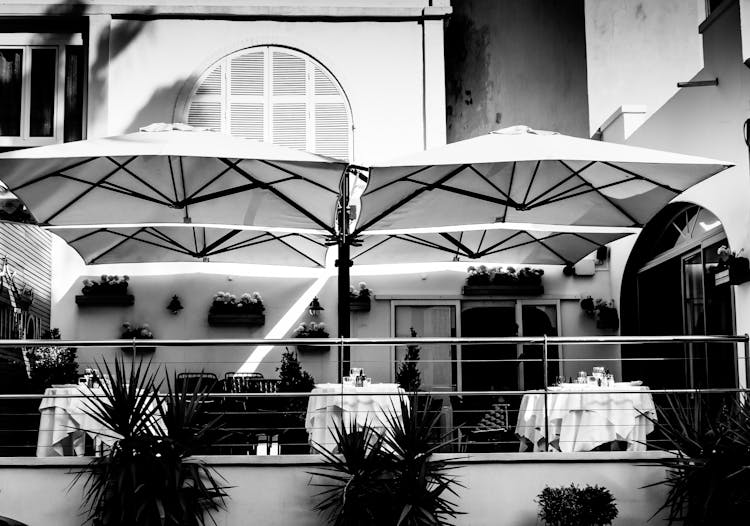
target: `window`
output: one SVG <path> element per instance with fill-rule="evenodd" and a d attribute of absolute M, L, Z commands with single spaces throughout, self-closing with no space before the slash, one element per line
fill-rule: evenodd
<path fill-rule="evenodd" d="M 79 38 L 63 38 L 57 35 L 14 33 L 0 35 L 0 146 L 36 146 L 82 138 L 83 106 L 83 48 Z"/>
<path fill-rule="evenodd" d="M 345 160 L 351 158 L 351 119 L 348 102 L 336 80 L 324 67 L 308 56 L 293 50 L 271 46 L 244 49 L 223 58 L 209 68 L 197 82 L 186 108 L 189 125 L 211 127 L 233 135 L 316 153 Z"/>

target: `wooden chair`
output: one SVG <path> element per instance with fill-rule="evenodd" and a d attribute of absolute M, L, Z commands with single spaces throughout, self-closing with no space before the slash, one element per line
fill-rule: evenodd
<path fill-rule="evenodd" d="M 188 393 L 194 392 L 199 385 L 208 393 L 217 392 L 219 382 L 216 374 L 203 372 L 181 372 L 183 373 L 178 373 L 175 382 L 175 391 L 180 392 L 183 390 Z"/>
<path fill-rule="evenodd" d="M 257 453 L 257 447 L 265 447 L 267 455 L 272 449 L 277 426 L 279 405 L 277 399 L 261 397 L 226 397 L 224 411 L 228 429 L 231 433 L 229 440 L 232 444 L 232 452 L 238 452 L 242 454 Z M 279 380 L 267 379 L 258 373 L 226 373 L 225 378 L 225 392 L 234 394 L 249 393 L 277 393 Z"/>

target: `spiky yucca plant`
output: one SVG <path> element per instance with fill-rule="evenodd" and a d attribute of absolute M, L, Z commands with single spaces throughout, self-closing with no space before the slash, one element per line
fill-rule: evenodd
<path fill-rule="evenodd" d="M 102 384 L 103 397 L 88 395 L 89 415 L 112 432 L 113 444 L 103 456 L 93 458 L 87 467 L 77 474 L 74 483 L 82 481 L 84 485 L 84 506 L 89 521 L 96 526 L 204 526 L 211 512 L 224 507 L 226 492 L 217 473 L 198 459 L 191 457 L 196 448 L 204 444 L 206 434 L 216 427 L 216 420 L 199 425 L 207 388 L 198 384 L 193 392 L 175 391 L 168 380 L 165 397 L 158 392 L 161 386 L 147 364 L 127 365 L 119 358 L 112 367 L 104 361 L 105 380 Z"/>
<path fill-rule="evenodd" d="M 733 399 L 726 400 L 718 414 L 712 414 L 704 401 L 689 397 L 684 401 L 677 395 L 668 395 L 669 410 L 660 409 L 658 419 L 652 419 L 656 429 L 661 431 L 670 444 L 665 448 L 659 448 L 674 456 L 655 461 L 668 469 L 666 478 L 653 485 L 666 485 L 669 489 L 666 500 L 654 516 L 667 509 L 669 525 L 680 522 L 686 526 L 707 526 L 717 524 L 732 524 L 734 518 L 750 516 L 750 404 Z"/>
<path fill-rule="evenodd" d="M 445 442 L 443 436 L 435 443 L 435 431 L 440 415 L 429 413 L 429 402 L 423 410 L 416 409 L 416 395 L 409 404 L 403 397 L 400 401 L 400 415 L 395 411 L 387 417 L 385 432 L 379 432 L 366 423 L 360 426 L 336 428 L 335 435 L 339 456 L 314 443 L 316 450 L 323 455 L 326 465 L 323 471 L 312 473 L 329 481 L 319 485 L 327 488 L 317 496 L 321 498 L 315 509 L 326 514 L 329 523 L 335 526 L 359 526 L 382 525 L 411 526 L 444 526 L 459 514 L 456 504 L 449 500 L 450 494 L 456 495 L 456 487 L 461 485 L 454 477 L 449 476 L 447 462 L 433 459 L 432 455 Z"/>

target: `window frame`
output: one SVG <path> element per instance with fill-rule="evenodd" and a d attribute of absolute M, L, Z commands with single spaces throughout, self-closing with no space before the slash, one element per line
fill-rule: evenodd
<path fill-rule="evenodd" d="M 311 115 L 314 111 L 316 104 L 328 102 L 343 102 L 348 120 L 347 133 L 347 160 L 352 161 L 354 152 L 353 140 L 354 120 L 351 104 L 347 95 L 336 76 L 323 64 L 312 56 L 300 50 L 275 44 L 261 44 L 238 49 L 222 56 L 208 65 L 198 76 L 179 106 L 179 121 L 189 123 L 191 105 L 195 102 L 217 102 L 221 103 L 220 130 L 224 133 L 231 133 L 230 110 L 231 102 L 240 100 L 250 103 L 261 103 L 263 107 L 263 142 L 273 144 L 273 106 L 277 103 L 304 103 L 306 108 L 305 129 L 305 151 L 316 152 L 316 136 L 315 117 Z M 264 53 L 263 95 L 239 95 L 231 93 L 231 69 L 230 64 L 233 58 L 241 55 L 260 51 Z M 285 95 L 273 93 L 274 89 L 272 54 L 276 51 L 297 57 L 305 60 L 306 78 L 305 94 Z M 338 95 L 315 95 L 315 67 L 319 68 L 328 78 L 338 90 Z M 199 94 L 198 91 L 208 77 L 215 71 L 217 67 L 221 67 L 221 94 Z"/>
<path fill-rule="evenodd" d="M 23 52 L 21 99 L 21 136 L 0 136 L 0 147 L 30 147 L 61 143 L 64 139 L 65 110 L 65 82 L 66 46 L 83 45 L 81 34 L 33 33 L 1 33 L 0 38 L 0 49 L 14 49 L 21 48 Z M 55 93 L 53 103 L 53 134 L 49 137 L 30 136 L 30 126 L 31 66 L 31 53 L 33 49 L 55 49 L 56 53 L 55 84 Z"/>

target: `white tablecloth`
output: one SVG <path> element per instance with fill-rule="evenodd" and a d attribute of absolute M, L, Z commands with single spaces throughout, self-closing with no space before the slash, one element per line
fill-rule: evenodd
<path fill-rule="evenodd" d="M 92 437 L 96 443 L 111 445 L 116 439 L 108 428 L 104 427 L 95 419 L 88 415 L 85 411 L 91 411 L 91 404 L 84 395 L 103 395 L 101 389 L 90 389 L 85 386 L 72 385 L 61 387 L 55 387 L 46 389 L 39 408 L 41 414 L 37 448 L 37 457 L 76 455 L 80 456 L 84 454 L 84 443 L 86 434 Z"/>
<path fill-rule="evenodd" d="M 653 399 L 646 387 L 623 382 L 608 388 L 578 384 L 568 384 L 550 389 L 548 396 L 549 431 L 552 438 L 549 445 L 565 452 L 589 451 L 600 445 L 617 440 L 628 441 L 628 451 L 642 451 L 646 449 L 645 442 L 646 436 L 653 431 L 654 425 L 644 414 L 655 419 L 656 413 Z M 521 448 L 525 450 L 523 438 L 532 443 L 535 451 L 544 450 L 546 446 L 544 415 L 544 392 L 524 395 L 519 409 L 516 433 L 522 440 Z M 569 391 L 582 391 L 577 393 Z"/>
<path fill-rule="evenodd" d="M 372 427 L 378 430 L 385 430 L 387 423 L 386 414 L 401 415 L 399 398 L 406 392 L 397 385 L 383 383 L 360 387 L 338 384 L 317 384 L 313 391 L 308 403 L 305 425 L 311 441 L 333 452 L 336 446 L 334 424 L 340 428 L 344 421 L 350 430 L 354 424 L 362 425 L 366 422 Z"/>

